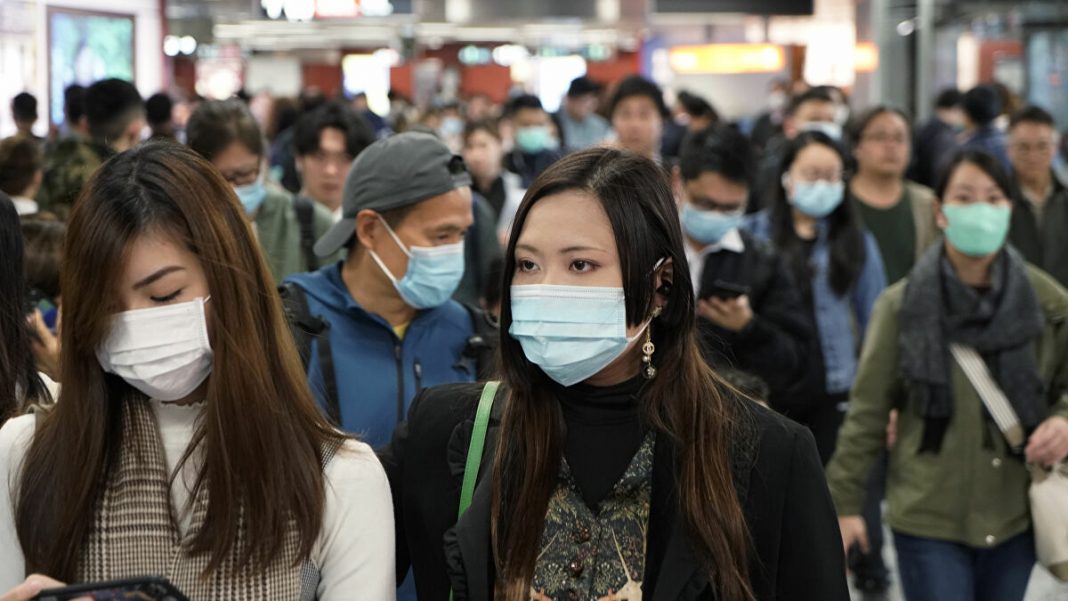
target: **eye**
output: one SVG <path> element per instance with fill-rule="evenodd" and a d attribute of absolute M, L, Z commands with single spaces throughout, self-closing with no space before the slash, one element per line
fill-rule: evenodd
<path fill-rule="evenodd" d="M 159 303 L 164 303 L 169 302 L 177 298 L 183 291 L 183 289 L 179 289 L 173 293 L 163 297 L 150 297 L 152 301 Z"/>
<path fill-rule="evenodd" d="M 584 260 L 579 259 L 572 262 L 570 267 L 574 271 L 582 273 L 591 271 L 597 266 L 591 262 Z"/>
<path fill-rule="evenodd" d="M 519 271 L 525 273 L 529 273 L 534 271 L 537 269 L 537 265 L 533 262 L 529 260 L 523 259 L 519 259 L 516 264 Z"/>

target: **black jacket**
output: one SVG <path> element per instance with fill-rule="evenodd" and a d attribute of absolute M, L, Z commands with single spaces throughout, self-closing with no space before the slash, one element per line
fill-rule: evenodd
<path fill-rule="evenodd" d="M 706 298 L 717 280 L 746 286 L 750 289 L 749 300 L 755 317 L 742 332 L 728 331 L 700 317 L 698 321 L 700 339 L 704 355 L 711 365 L 721 371 L 730 368 L 755 375 L 767 385 L 770 396 L 766 397 L 776 409 L 784 412 L 807 403 L 811 386 L 805 381 L 812 370 L 807 359 L 819 346 L 810 314 L 786 265 L 771 246 L 742 230 L 745 250 L 742 254 L 726 251 L 707 255 L 700 281 L 695 283 L 701 298 Z"/>
<path fill-rule="evenodd" d="M 412 404 L 407 423 L 381 457 L 393 488 L 397 531 L 398 577 L 412 565 L 419 601 L 445 601 L 452 586 L 457 600 L 490 601 L 495 576 L 489 538 L 489 486 L 483 476 L 490 470 L 504 392 L 497 396 L 478 485 L 471 507 L 457 525 L 456 516 L 464 462 L 481 385 L 461 384 L 426 389 Z M 750 573 L 757 600 L 848 600 L 843 554 L 837 520 L 811 434 L 800 426 L 750 402 L 735 399 L 738 417 L 743 426 L 732 452 L 732 471 L 751 537 Z M 687 542 L 686 526 L 676 511 L 674 453 L 670 444 L 658 444 L 654 456 L 652 505 L 650 509 L 647 558 L 643 586 L 647 600 L 709 600 L 714 598 L 705 575 Z"/>
<path fill-rule="evenodd" d="M 1017 190 L 1014 195 L 1014 207 L 1008 236 L 1010 243 L 1020 251 L 1029 262 L 1039 267 L 1051 275 L 1063 286 L 1068 286 L 1068 236 L 1064 236 L 1068 229 L 1068 191 L 1054 175 L 1053 180 L 1054 192 L 1045 204 L 1042 223 L 1038 221 L 1031 203 L 1023 197 L 1023 193 Z"/>

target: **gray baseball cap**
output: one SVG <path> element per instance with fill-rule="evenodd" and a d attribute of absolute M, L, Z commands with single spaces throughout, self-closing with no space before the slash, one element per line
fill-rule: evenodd
<path fill-rule="evenodd" d="M 425 133 L 407 132 L 377 141 L 358 155 L 345 182 L 342 197 L 342 218 L 313 247 L 319 258 L 333 255 L 355 235 L 356 216 L 361 210 L 370 209 L 379 213 L 415 204 L 458 188 L 472 185 L 472 180 L 464 166 L 462 158 L 453 154 L 443 142 L 433 135 Z"/>

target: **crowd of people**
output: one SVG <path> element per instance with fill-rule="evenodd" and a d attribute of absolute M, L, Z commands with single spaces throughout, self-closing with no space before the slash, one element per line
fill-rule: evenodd
<path fill-rule="evenodd" d="M 499 106 L 484 95 L 420 108 L 393 94 L 390 115 L 372 113 L 364 96 L 330 99 L 311 89 L 299 97 L 177 101 L 162 93 L 145 100 L 130 82 L 112 79 L 65 91 L 65 122 L 44 139 L 33 136 L 37 100 L 21 93 L 11 105 L 20 132 L 0 145 L 0 501 L 0 601 L 27 601 L 45 588 L 150 574 L 167 577 L 192 599 L 677 600 L 848 599 L 847 569 L 863 599 L 882 599 L 895 578 L 907 600 L 1023 600 L 1037 558 L 1027 498 L 1030 465 L 1054 466 L 1068 458 L 1068 206 L 1064 140 L 1046 109 L 1021 105 L 1002 85 L 939 93 L 931 119 L 918 124 L 896 106 L 854 107 L 841 88 L 775 81 L 765 112 L 731 123 L 692 90 L 669 93 L 636 74 L 609 85 L 577 77 L 553 114 L 532 94 L 517 94 Z M 984 406 L 983 392 L 958 355 L 973 351 L 1018 418 L 1025 441 L 1008 441 Z M 887 569 L 883 547 L 894 545 L 898 574 Z"/>

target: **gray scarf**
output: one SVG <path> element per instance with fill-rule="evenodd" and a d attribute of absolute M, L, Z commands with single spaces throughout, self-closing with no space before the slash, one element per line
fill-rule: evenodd
<path fill-rule="evenodd" d="M 899 318 L 902 377 L 910 384 L 917 409 L 926 421 L 920 452 L 939 452 L 946 429 L 953 414 L 953 393 L 951 389 L 949 341 L 973 346 L 985 360 L 994 378 L 1007 396 L 1026 431 L 1032 431 L 1047 415 L 1043 382 L 1039 374 L 1033 342 L 1043 334 L 1044 318 L 1036 294 L 1027 277 L 1025 262 L 1015 250 L 1007 246 L 995 260 L 993 267 L 993 286 L 989 291 L 979 292 L 961 282 L 945 257 L 943 245 L 937 245 L 921 256 L 909 277 Z"/>

